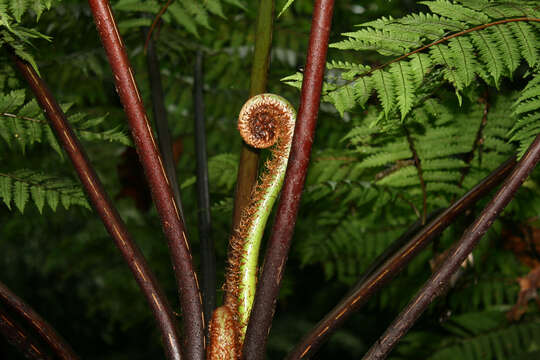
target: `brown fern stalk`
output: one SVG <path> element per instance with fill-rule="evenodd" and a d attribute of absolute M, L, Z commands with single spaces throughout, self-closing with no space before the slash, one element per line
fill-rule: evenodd
<path fill-rule="evenodd" d="M 173 143 L 167 118 L 167 112 L 165 108 L 163 89 L 159 67 L 159 62 L 154 40 L 150 38 L 146 55 L 147 61 L 148 76 L 150 85 L 152 104 L 152 109 L 157 132 L 158 144 L 161 153 L 166 174 L 169 181 L 175 202 L 180 214 L 182 221 L 185 221 L 181 197 L 176 174 L 176 167 L 173 152 Z"/>
<path fill-rule="evenodd" d="M 492 172 L 484 179 L 444 211 L 437 216 L 426 226 L 419 231 L 415 231 L 415 226 L 412 227 L 412 231 L 407 231 L 380 256 L 374 262 L 351 290 L 303 339 L 287 356 L 287 360 L 309 359 L 320 347 L 351 315 L 357 311 L 375 294 L 388 283 L 404 268 L 437 236 L 459 215 L 468 209 L 491 190 L 502 182 L 505 177 L 510 173 L 516 162 L 514 156 Z"/>
<path fill-rule="evenodd" d="M 8 343 L 15 347 L 26 359 L 47 360 L 53 360 L 50 352 L 45 349 L 43 345 L 38 342 L 32 335 L 27 332 L 25 328 L 7 314 L 0 312 L 0 336 L 2 336 L 6 339 Z"/>
<path fill-rule="evenodd" d="M 67 360 L 75 360 L 79 359 L 71 347 L 56 331 L 53 327 L 42 318 L 39 314 L 8 288 L 4 284 L 0 282 L 0 323 L 0 332 L 4 334 L 7 339 L 23 353 L 35 359 L 42 359 L 46 358 L 46 353 L 39 342 L 28 334 L 27 328 L 31 329 L 42 341 L 50 347 L 58 359 Z M 26 327 L 16 321 L 7 312 L 1 311 L 5 308 L 10 309 L 10 314 L 14 314 L 26 322 Z"/>
<path fill-rule="evenodd" d="M 196 274 L 193 267 L 191 253 L 184 225 L 174 200 L 164 168 L 134 78 L 127 55 L 108 1 L 104 0 L 89 0 L 90 5 L 96 25 L 111 66 L 117 90 L 127 116 L 136 148 L 151 190 L 152 196 L 161 219 L 163 231 L 167 238 L 180 297 L 180 303 L 183 316 L 183 323 L 185 346 L 184 354 L 188 360 L 203 360 L 205 348 L 204 329 L 204 315 L 202 309 L 202 300 Z"/>
<path fill-rule="evenodd" d="M 519 188 L 540 160 L 540 133 L 532 143 L 523 157 L 495 195 L 472 225 L 466 230 L 457 244 L 453 247 L 441 266 L 432 276 L 418 293 L 363 358 L 364 360 L 385 359 L 397 343 L 408 331 L 433 300 L 444 292 L 452 276 L 475 247 L 478 242 L 491 226 L 500 213 L 512 199 Z"/>
<path fill-rule="evenodd" d="M 326 59 L 327 50 L 334 4 L 334 0 L 317 0 L 314 5 L 311 34 L 307 53 L 306 70 L 304 76 L 301 94 L 301 100 L 285 180 L 277 210 L 276 216 L 265 257 L 263 268 L 259 281 L 245 339 L 242 358 L 252 360 L 264 359 L 266 340 L 269 333 L 278 294 L 297 216 L 302 190 L 304 186 L 316 125 Z"/>
<path fill-rule="evenodd" d="M 94 209 L 102 220 L 107 230 L 114 240 L 145 296 L 160 327 L 162 338 L 168 359 L 181 360 L 180 343 L 177 328 L 171 309 L 158 284 L 152 272 L 148 267 L 143 255 L 133 241 L 123 221 L 104 190 L 100 180 L 90 163 L 78 139 L 67 121 L 63 112 L 46 85 L 31 66 L 13 55 L 14 63 L 27 82 L 45 113 L 60 143 L 70 158 L 74 167 Z"/>

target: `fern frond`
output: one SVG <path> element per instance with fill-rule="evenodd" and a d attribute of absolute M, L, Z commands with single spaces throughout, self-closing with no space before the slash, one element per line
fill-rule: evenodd
<path fill-rule="evenodd" d="M 378 231 L 373 228 L 373 224 L 376 223 L 376 216 L 370 216 L 360 219 L 354 216 L 343 216 L 334 212 L 330 213 L 322 213 L 321 226 L 332 234 L 331 238 L 326 238 L 315 232 L 311 232 L 307 239 L 300 244 L 299 252 L 303 266 L 309 264 L 321 262 L 327 279 L 335 278 L 347 283 L 353 283 L 365 268 L 369 260 L 374 258 L 386 248 L 394 237 L 399 236 L 399 232 L 403 230 L 404 225 L 399 223 L 400 218 L 391 227 Z"/>
<path fill-rule="evenodd" d="M 451 324 L 449 324 L 445 327 L 452 332 L 456 337 L 452 345 L 445 347 L 428 358 L 431 360 L 446 360 L 458 358 L 463 359 L 495 359 L 499 360 L 514 359 L 518 355 L 525 355 L 535 350 L 535 345 L 539 339 L 538 334 L 540 327 L 540 322 L 536 320 L 517 324 L 505 325 L 499 313 L 494 313 L 490 314 L 482 313 L 475 314 L 467 313 L 453 319 Z"/>
<path fill-rule="evenodd" d="M 66 210 L 73 205 L 78 205 L 90 209 L 89 205 L 80 186 L 70 180 L 63 178 L 58 178 L 48 175 L 37 173 L 30 170 L 23 169 L 8 173 L 0 172 L 0 196 L 10 210 L 12 201 L 22 214 L 30 197 L 41 214 L 45 203 L 55 212 L 60 201 Z"/>
<path fill-rule="evenodd" d="M 538 62 L 538 56 L 540 45 L 537 38 L 535 34 L 535 29 L 529 24 L 521 22 L 514 23 L 508 24 L 514 36 L 517 40 L 519 44 L 520 49 L 523 56 L 531 67 L 534 67 Z"/>
<path fill-rule="evenodd" d="M 534 139 L 540 127 L 540 73 L 534 73 L 531 81 L 527 84 L 514 104 L 514 114 L 517 118 L 517 121 L 511 131 L 513 140 L 519 141 L 519 156 L 523 155 L 527 148 Z"/>
<path fill-rule="evenodd" d="M 20 23 L 24 15 L 31 10 L 33 11 L 38 21 L 44 10 L 50 9 L 52 5 L 53 1 L 51 0 L 3 0 L 0 4 L 0 13 L 8 14 L 7 10 L 9 7 L 9 15 L 10 13 L 16 23 Z"/>
<path fill-rule="evenodd" d="M 25 103 L 26 94 L 24 90 L 14 90 L 6 94 L 0 94 L 0 134 L 4 140 L 10 147 L 14 144 L 18 144 L 22 151 L 35 143 L 47 143 L 62 157 L 62 151 L 37 102 L 33 99 Z M 68 120 L 72 125 L 77 135 L 82 139 L 90 141 L 100 140 L 103 141 L 116 142 L 128 146 L 132 145 L 130 139 L 120 127 L 102 130 L 100 128 L 106 117 L 89 118 L 85 115 L 78 113 L 68 115 Z M 66 111 L 70 106 L 63 106 Z"/>
<path fill-rule="evenodd" d="M 441 16 L 457 21 L 472 25 L 478 25 L 486 23 L 489 21 L 489 17 L 482 12 L 478 11 L 472 9 L 458 4 L 452 3 L 446 0 L 438 0 L 434 1 L 426 1 L 420 2 L 429 7 L 432 12 Z"/>
<path fill-rule="evenodd" d="M 384 112 L 387 117 L 394 107 L 395 102 L 396 98 L 395 92 L 395 88 L 392 76 L 388 72 L 381 70 L 375 72 L 373 79 L 373 87 L 377 92 L 377 96 L 382 105 Z"/>
<path fill-rule="evenodd" d="M 371 91 L 376 91 L 386 117 L 393 111 L 399 111 L 403 120 L 410 110 L 410 104 L 417 101 L 418 91 L 406 92 L 404 88 L 412 78 L 416 89 L 426 86 L 426 77 L 441 71 L 443 80 L 455 86 L 457 98 L 461 101 L 461 92 L 477 84 L 476 78 L 482 78 L 486 83 L 498 86 L 503 75 L 510 78 L 523 59 L 531 67 L 539 62 L 540 31 L 536 25 L 540 20 L 537 9 L 522 2 L 511 3 L 503 2 L 471 2 L 453 3 L 447 0 L 423 1 L 433 13 L 421 13 L 398 18 L 386 17 L 362 24 L 359 31 L 343 33 L 346 39 L 331 45 L 341 50 L 374 50 L 383 55 L 396 55 L 396 59 L 362 72 L 357 70 L 365 65 L 347 64 L 338 80 L 328 77 L 324 100 L 333 103 L 341 114 L 365 103 L 369 97 Z M 361 78 L 366 83 L 372 83 L 372 88 L 365 86 L 361 97 L 343 87 L 355 87 Z M 391 73 L 394 80 L 390 86 L 386 86 L 385 72 Z M 340 62 L 333 61 L 330 68 L 341 69 L 333 65 Z"/>
<path fill-rule="evenodd" d="M 411 72 L 409 69 L 409 64 L 405 62 L 399 62 L 390 66 L 390 72 L 393 76 L 394 84 L 396 84 L 397 92 L 397 102 L 400 112 L 402 121 L 411 109 L 413 105 L 414 100 L 415 86 L 417 82 L 413 80 Z"/>
<path fill-rule="evenodd" d="M 229 194 L 235 184 L 238 165 L 238 157 L 235 155 L 227 153 L 223 153 L 209 158 L 208 162 L 209 182 L 212 192 L 217 193 Z M 194 176 L 187 179 L 182 183 L 181 187 L 184 188 L 188 187 L 196 183 L 196 177 Z"/>
<path fill-rule="evenodd" d="M 495 26 L 491 29 L 487 29 L 488 32 L 491 32 L 498 46 L 499 51 L 503 62 L 506 66 L 509 71 L 509 75 L 512 74 L 519 64 L 521 56 L 518 45 L 516 41 L 513 37 L 511 32 L 509 26 Z"/>

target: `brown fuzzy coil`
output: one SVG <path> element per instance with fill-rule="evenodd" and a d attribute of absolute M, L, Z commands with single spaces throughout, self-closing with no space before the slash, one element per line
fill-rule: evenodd
<path fill-rule="evenodd" d="M 287 115 L 284 106 L 273 95 L 264 94 L 258 96 L 255 101 L 249 101 L 245 104 L 240 113 L 238 123 L 238 128 L 242 137 L 247 144 L 256 148 L 267 148 L 273 145 L 277 140 L 279 130 L 283 121 L 283 117 Z"/>

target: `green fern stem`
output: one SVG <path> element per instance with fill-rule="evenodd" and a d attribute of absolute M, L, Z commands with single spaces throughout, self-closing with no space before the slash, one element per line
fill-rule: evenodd
<path fill-rule="evenodd" d="M 266 148 L 271 147 L 271 158 L 266 162 L 264 171 L 252 193 L 251 199 L 248 207 L 243 211 L 239 226 L 234 232 L 231 238 L 231 252 L 225 286 L 226 295 L 225 305 L 232 309 L 237 321 L 238 327 L 239 345 L 243 341 L 255 293 L 258 255 L 261 241 L 266 223 L 274 203 L 282 186 L 289 156 L 296 117 L 296 112 L 290 103 L 282 97 L 271 94 L 260 94 L 249 99 L 243 107 L 239 115 L 238 128 L 245 142 L 251 146 L 258 148 Z"/>

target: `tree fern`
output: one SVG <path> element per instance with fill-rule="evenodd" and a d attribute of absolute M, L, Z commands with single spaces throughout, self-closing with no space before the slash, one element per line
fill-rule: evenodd
<path fill-rule="evenodd" d="M 34 172 L 34 171 L 23 169 L 8 173 L 0 172 L 0 196 L 10 210 L 13 202 L 22 214 L 28 201 L 31 199 L 41 214 L 45 205 L 46 204 L 55 212 L 59 202 L 67 209 L 73 205 L 78 205 L 90 209 L 89 205 L 80 187 L 70 180 Z"/>

